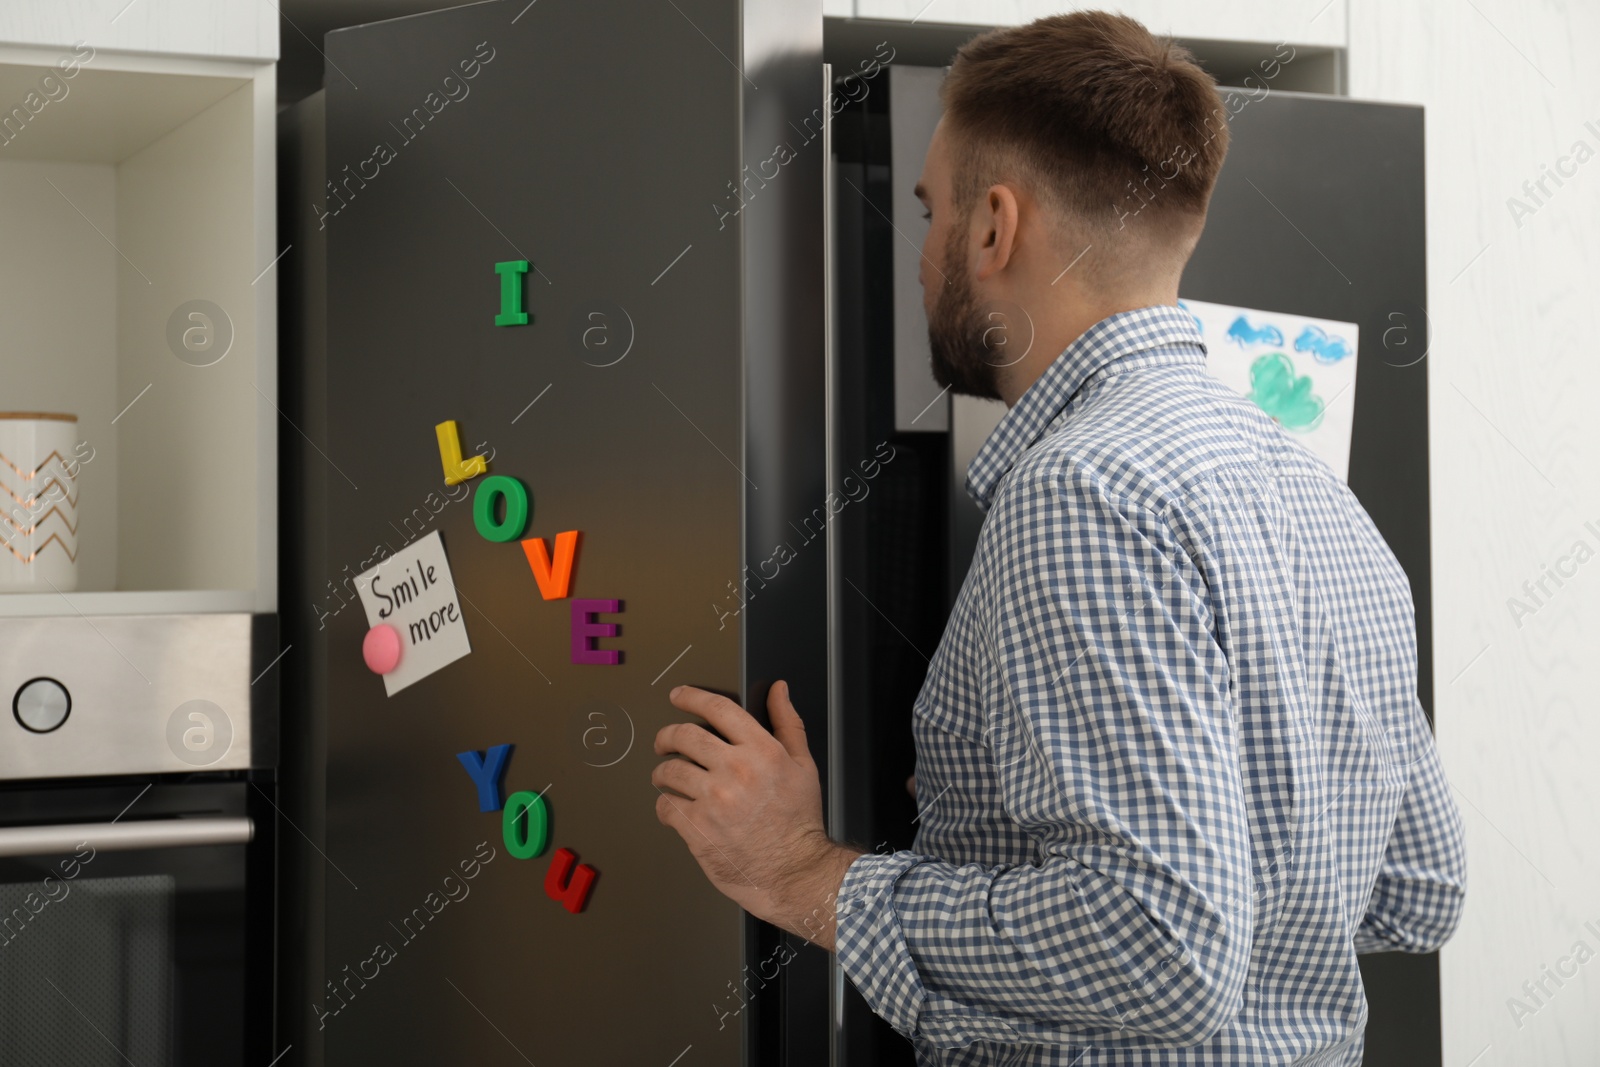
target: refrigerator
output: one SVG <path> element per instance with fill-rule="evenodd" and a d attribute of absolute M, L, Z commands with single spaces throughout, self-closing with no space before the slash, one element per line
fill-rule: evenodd
<path fill-rule="evenodd" d="M 309 1064 L 442 1062 L 885 1067 L 912 1062 L 910 1045 L 871 1014 L 826 954 L 744 914 L 712 888 L 675 832 L 656 821 L 653 735 L 678 714 L 665 692 L 681 682 L 723 692 L 764 722 L 768 685 L 787 679 L 821 773 L 830 832 L 867 850 L 914 845 L 910 708 L 967 566 L 982 518 L 961 489 L 965 466 L 998 413 L 931 387 L 894 199 L 911 188 L 937 110 L 938 52 L 969 32 L 901 27 L 886 50 L 877 24 L 822 19 L 820 5 L 769 0 L 569 5 L 503 0 L 342 30 L 327 35 L 324 91 L 280 114 L 280 237 L 306 254 L 285 258 L 283 444 L 286 637 L 306 652 L 285 668 L 280 1016 Z M 1272 92 L 1233 116 L 1233 148 L 1183 291 L 1187 298 L 1360 324 L 1362 341 L 1348 477 L 1412 577 L 1428 687 L 1426 378 L 1424 293 L 1421 110 Z M 1437 975 L 1429 958 L 1376 963 L 1368 1063 L 1437 1062 Z M 387 674 L 381 629 L 381 608 L 395 608 L 406 652 Z M 408 566 L 432 574 L 418 600 L 398 602 Z M 1295 224 L 1349 276 L 1342 282 L 1312 247 L 1294 245 Z M 1411 348 L 1383 357 L 1400 312 Z M 577 545 L 562 589 L 564 536 Z"/>

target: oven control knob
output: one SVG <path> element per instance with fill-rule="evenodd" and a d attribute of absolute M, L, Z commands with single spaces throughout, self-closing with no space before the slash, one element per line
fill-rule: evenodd
<path fill-rule="evenodd" d="M 71 709 L 71 698 L 66 688 L 54 679 L 42 677 L 28 681 L 16 692 L 13 703 L 14 716 L 23 727 L 33 732 L 44 733 L 57 729 L 66 721 Z"/>

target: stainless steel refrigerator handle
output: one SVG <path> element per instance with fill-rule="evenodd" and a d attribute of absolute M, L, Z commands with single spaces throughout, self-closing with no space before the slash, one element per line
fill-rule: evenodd
<path fill-rule="evenodd" d="M 836 342 L 835 203 L 836 169 L 832 146 L 832 64 L 823 64 L 822 94 L 828 117 L 822 128 L 823 193 L 824 337 L 824 400 L 826 488 L 832 493 L 838 481 L 837 415 L 838 347 Z M 843 681 L 841 673 L 840 595 L 841 565 L 837 522 L 829 522 L 825 532 L 826 572 L 827 743 L 828 789 L 826 815 L 829 832 L 837 841 L 843 834 Z M 829 1067 L 844 1067 L 844 977 L 835 957 L 830 962 L 830 1016 Z"/>
<path fill-rule="evenodd" d="M 0 828 L 0 858 L 73 853 L 86 843 L 97 851 L 123 851 L 249 843 L 254 835 L 253 821 L 248 817 L 209 817 L 201 818 L 11 827 Z"/>
<path fill-rule="evenodd" d="M 838 355 L 836 346 L 834 196 L 836 173 L 832 151 L 832 112 L 822 128 L 823 194 L 823 260 L 825 487 L 831 494 L 838 483 L 837 413 Z M 826 579 L 827 730 L 828 770 L 827 824 L 829 832 L 837 837 L 843 830 L 840 727 L 843 721 L 840 663 L 839 598 L 840 570 L 838 524 L 830 521 L 825 529 Z M 823 97 L 825 106 L 831 106 L 832 79 L 830 63 L 823 64 Z"/>

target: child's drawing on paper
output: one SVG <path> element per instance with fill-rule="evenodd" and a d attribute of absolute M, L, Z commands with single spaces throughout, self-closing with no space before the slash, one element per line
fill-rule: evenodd
<path fill-rule="evenodd" d="M 1356 324 L 1184 299 L 1179 303 L 1194 319 L 1206 343 L 1210 373 L 1249 398 L 1324 461 L 1341 477 L 1347 479 L 1359 331 Z"/>

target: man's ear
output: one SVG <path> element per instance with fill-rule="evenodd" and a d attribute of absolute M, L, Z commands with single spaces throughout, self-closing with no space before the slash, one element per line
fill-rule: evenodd
<path fill-rule="evenodd" d="M 976 276 L 979 281 L 985 281 L 1006 267 L 1011 261 L 1015 248 L 1019 222 L 1019 204 L 1015 192 L 1003 183 L 989 187 L 979 208 L 973 212 L 978 249 L 975 266 Z"/>

